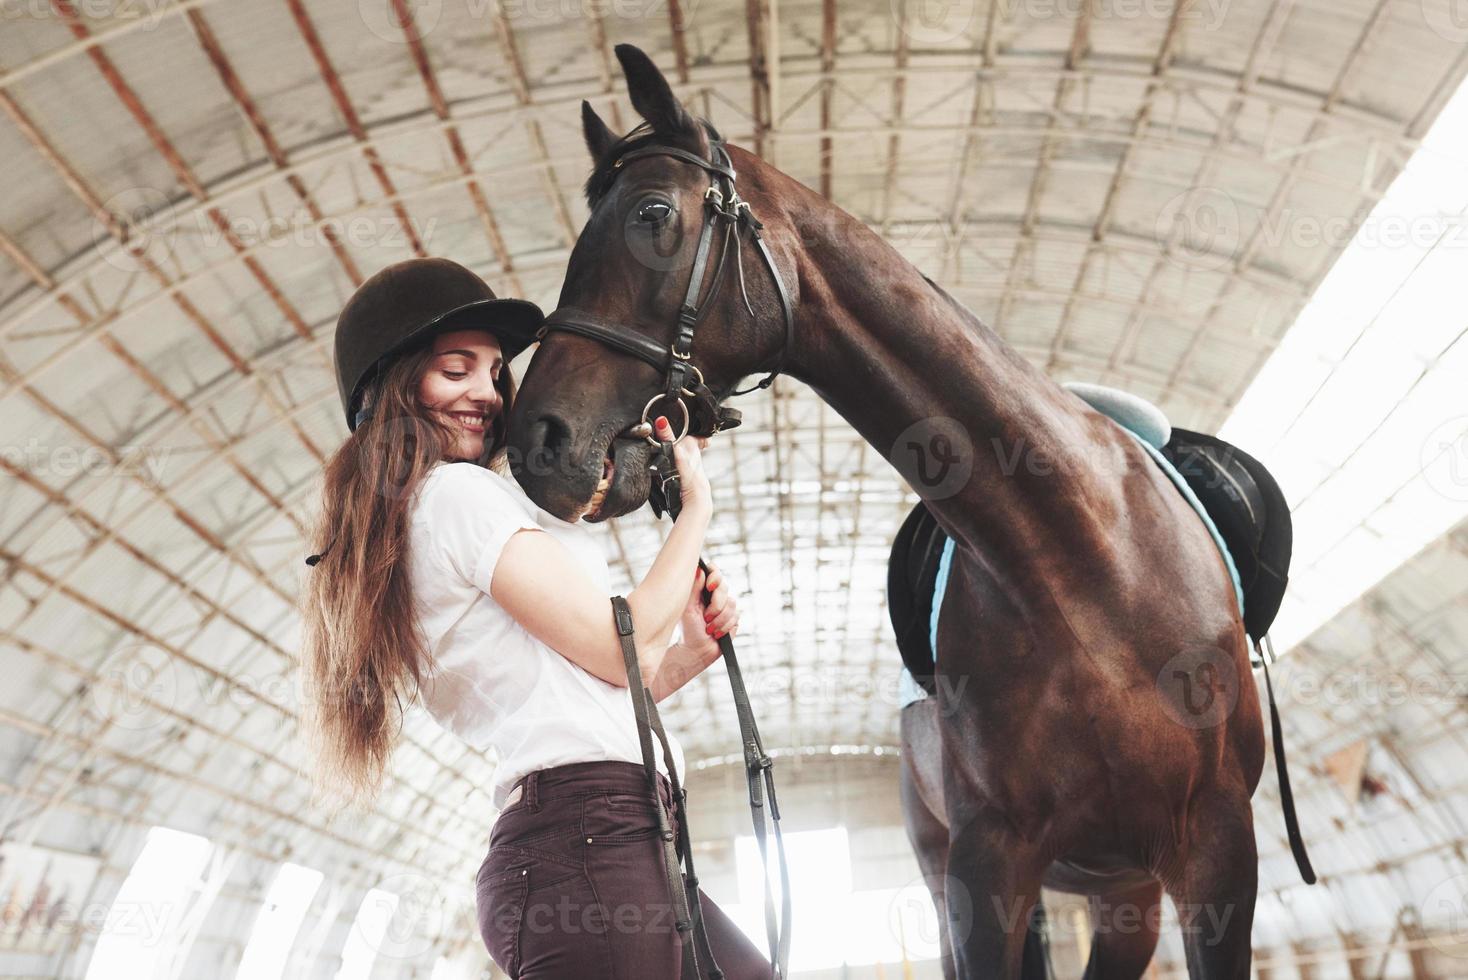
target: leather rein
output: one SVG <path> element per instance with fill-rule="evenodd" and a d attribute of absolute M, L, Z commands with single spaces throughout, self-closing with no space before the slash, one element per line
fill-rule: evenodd
<path fill-rule="evenodd" d="M 640 421 L 625 432 L 648 440 L 655 450 L 649 467 L 658 474 L 648 501 L 659 518 L 667 511 L 676 521 L 682 501 L 671 447 L 689 433 L 703 437 L 741 424 L 741 412 L 722 405 L 692 360 L 693 335 L 719 291 L 732 249 L 745 307 L 755 317 L 745 286 L 740 243 L 747 232 L 772 278 L 782 308 L 785 337 L 775 369 L 750 388 L 729 392 L 732 396 L 769 387 L 783 369 L 794 331 L 793 309 L 787 288 L 760 233 L 763 226 L 735 190 L 735 173 L 723 143 L 710 133 L 712 161 L 671 146 L 645 145 L 616 157 L 607 180 L 615 179 L 630 162 L 663 155 L 697 166 L 711 177 L 703 199 L 703 223 L 686 292 L 678 313 L 676 338 L 666 347 L 620 324 L 574 307 L 559 307 L 546 317 L 537 339 L 556 329 L 580 335 L 642 360 L 665 372 L 664 390 L 645 403 Z M 652 694 L 641 682 L 631 612 L 622 596 L 611 597 L 629 682 L 644 768 L 655 800 L 678 933 L 694 977 L 722 978 L 703 921 L 687 823 L 686 791 L 682 788 Z M 727 633 L 718 641 L 728 674 L 740 730 L 753 825 L 764 873 L 765 915 L 773 979 L 788 977 L 792 900 L 773 774 L 773 761 L 765 752 L 731 639 Z M 682 430 L 668 443 L 655 438 L 649 416 L 653 406 L 664 399 L 676 402 L 683 412 Z M 680 828 L 675 836 L 660 801 L 652 743 L 653 733 L 661 745 Z M 765 796 L 778 852 L 782 899 L 778 926 L 770 884 Z M 723 234 L 707 295 L 703 290 L 714 239 L 720 227 Z M 679 849 L 687 865 L 687 874 L 679 874 Z M 700 557 L 699 565 L 707 576 L 709 567 Z M 700 959 L 708 961 L 708 973 L 700 969 Z M 705 588 L 702 599 L 706 606 L 711 596 Z"/>

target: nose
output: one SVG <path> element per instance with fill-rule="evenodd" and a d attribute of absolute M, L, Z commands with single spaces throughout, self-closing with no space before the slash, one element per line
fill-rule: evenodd
<path fill-rule="evenodd" d="M 469 398 L 473 401 L 483 403 L 488 406 L 496 406 L 502 402 L 502 396 L 493 383 L 492 378 L 477 379 L 468 394 Z"/>

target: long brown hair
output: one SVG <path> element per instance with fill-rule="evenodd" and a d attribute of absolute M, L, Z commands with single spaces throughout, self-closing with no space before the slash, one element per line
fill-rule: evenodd
<path fill-rule="evenodd" d="M 401 724 L 405 704 L 414 701 L 433 659 L 417 623 L 407 563 L 413 499 L 420 483 L 453 443 L 453 431 L 418 400 L 419 383 L 433 356 L 431 342 L 399 355 L 379 370 L 362 398 L 368 413 L 326 464 L 320 511 L 312 546 L 323 555 L 309 572 L 302 609 L 303 718 L 315 787 L 342 805 L 367 805 L 380 791 Z M 507 415 L 516 389 L 507 364 L 495 382 L 504 406 L 488 428 L 481 465 L 498 464 L 504 457 L 507 440 Z"/>

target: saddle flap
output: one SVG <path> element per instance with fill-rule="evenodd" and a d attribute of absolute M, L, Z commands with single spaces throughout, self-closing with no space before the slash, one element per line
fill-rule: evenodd
<path fill-rule="evenodd" d="M 1288 505 L 1275 480 L 1262 463 L 1236 447 L 1216 437 L 1175 427 L 1162 453 L 1180 473 L 1216 525 L 1235 562 L 1244 591 L 1244 623 L 1250 638 L 1262 639 L 1277 614 L 1287 585 L 1292 545 L 1292 521 Z"/>

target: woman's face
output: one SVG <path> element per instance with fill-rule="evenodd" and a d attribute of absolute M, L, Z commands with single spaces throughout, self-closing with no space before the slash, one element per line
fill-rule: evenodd
<path fill-rule="evenodd" d="M 502 397 L 494 382 L 505 368 L 499 342 L 493 334 L 483 330 L 468 329 L 439 334 L 432 340 L 433 355 L 420 381 L 418 395 L 420 403 L 448 424 L 458 437 L 445 454 L 450 461 L 476 461 L 483 455 L 485 436 L 491 421 L 503 410 Z"/>

